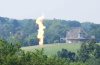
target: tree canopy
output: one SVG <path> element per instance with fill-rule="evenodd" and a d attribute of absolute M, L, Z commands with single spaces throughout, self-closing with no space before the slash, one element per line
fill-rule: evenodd
<path fill-rule="evenodd" d="M 38 26 L 37 25 L 35 22 L 35 19 L 29 19 L 19 20 L 13 19 L 2 17 L 0 17 L 0 37 L 1 39 L 5 39 L 7 41 L 11 43 L 14 43 L 16 42 L 23 43 L 21 44 L 25 46 L 30 45 L 34 45 L 38 44 L 37 33 Z M 89 35 L 95 35 L 96 37 L 96 41 L 99 42 L 100 40 L 100 24 L 88 23 L 90 22 L 82 23 L 78 22 L 80 21 L 70 20 L 65 20 L 57 19 L 54 19 L 50 20 L 44 20 L 44 25 L 46 26 L 44 38 L 44 42 L 45 44 L 52 43 L 58 43 L 60 42 L 60 38 L 65 37 L 66 35 L 66 31 L 70 30 L 72 27 L 81 27 L 87 32 L 88 32 Z"/>

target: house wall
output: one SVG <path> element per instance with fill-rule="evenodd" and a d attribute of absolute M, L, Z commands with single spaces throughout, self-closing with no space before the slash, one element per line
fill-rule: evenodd
<path fill-rule="evenodd" d="M 68 39 L 66 42 L 66 43 L 82 43 L 82 42 L 86 42 L 87 41 L 90 40 L 90 39 Z M 92 39 L 91 39 L 92 40 Z"/>

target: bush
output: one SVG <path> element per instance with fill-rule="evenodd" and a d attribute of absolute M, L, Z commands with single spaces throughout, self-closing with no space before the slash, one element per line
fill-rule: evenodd
<path fill-rule="evenodd" d="M 73 52 L 67 51 L 66 49 L 62 49 L 62 51 L 58 51 L 57 53 L 58 57 L 63 58 L 70 59 L 68 60 L 75 61 L 77 57 L 75 53 Z"/>
<path fill-rule="evenodd" d="M 26 53 L 20 49 L 20 46 L 19 46 L 15 44 L 15 45 L 7 43 L 6 41 L 0 40 L 0 65 L 63 65 L 61 64 L 66 65 L 68 64 L 66 64 L 67 62 L 63 59 L 62 59 L 55 57 L 46 57 L 48 56 L 43 54 L 45 53 L 43 51 L 45 50 L 41 49 L 43 50 L 37 50 L 34 52 L 26 52 Z"/>
<path fill-rule="evenodd" d="M 98 59 L 96 58 L 100 58 L 100 46 L 93 41 L 88 41 L 90 42 L 84 43 L 82 44 L 80 50 L 78 51 L 79 59 L 84 62 L 89 59 L 93 58 Z"/>

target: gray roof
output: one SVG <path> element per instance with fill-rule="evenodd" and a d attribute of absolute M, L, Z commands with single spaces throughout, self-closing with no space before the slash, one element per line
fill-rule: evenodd
<path fill-rule="evenodd" d="M 67 39 L 89 39 L 91 37 L 80 27 L 76 27 L 74 28 L 73 28 L 67 32 L 67 36 L 66 34 Z"/>

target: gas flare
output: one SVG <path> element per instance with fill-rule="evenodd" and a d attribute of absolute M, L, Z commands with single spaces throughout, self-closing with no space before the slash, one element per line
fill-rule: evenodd
<path fill-rule="evenodd" d="M 43 24 L 44 16 L 42 16 L 38 18 L 37 17 L 36 24 L 38 24 L 39 30 L 38 28 L 38 33 L 37 37 L 39 40 L 39 45 L 42 46 L 44 42 L 43 43 L 44 37 L 44 32 L 45 26 Z"/>

